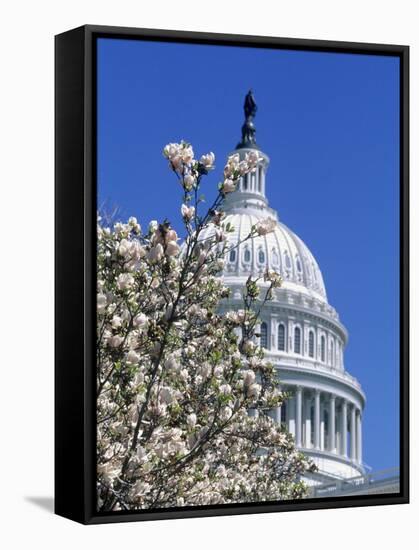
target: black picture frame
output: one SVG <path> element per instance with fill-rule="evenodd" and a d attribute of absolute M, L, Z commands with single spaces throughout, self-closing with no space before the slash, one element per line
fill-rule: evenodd
<path fill-rule="evenodd" d="M 55 276 L 55 514 L 86 524 L 288 511 L 409 503 L 409 50 L 408 46 L 267 37 L 87 25 L 59 34 L 55 39 Z M 100 36 L 137 40 L 244 46 L 251 47 L 399 56 L 400 62 L 400 348 L 400 493 L 391 494 L 324 498 L 285 502 L 186 507 L 154 511 L 96 513 L 95 508 L 95 444 L 95 317 L 96 183 L 96 105 L 96 41 Z"/>

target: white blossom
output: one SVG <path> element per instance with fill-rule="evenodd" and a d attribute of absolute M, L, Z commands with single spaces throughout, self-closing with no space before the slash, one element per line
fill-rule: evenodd
<path fill-rule="evenodd" d="M 134 279 L 132 275 L 128 273 L 122 273 L 118 276 L 117 281 L 117 286 L 119 290 L 125 290 L 131 288 L 134 283 Z"/>
<path fill-rule="evenodd" d="M 255 224 L 255 228 L 258 235 L 262 236 L 267 234 L 273 232 L 277 226 L 277 221 L 272 218 L 268 217 L 259 221 Z"/>
<path fill-rule="evenodd" d="M 147 316 L 143 313 L 138 313 L 133 319 L 133 323 L 134 327 L 143 328 L 148 324 L 148 320 Z"/>
<path fill-rule="evenodd" d="M 187 416 L 187 423 L 190 428 L 194 428 L 196 424 L 197 420 L 197 417 L 195 413 L 192 413 Z"/>
<path fill-rule="evenodd" d="M 167 244 L 166 249 L 165 251 L 167 256 L 175 256 L 180 253 L 180 248 L 178 244 L 174 241 L 169 241 Z"/>
<path fill-rule="evenodd" d="M 215 156 L 213 152 L 201 156 L 200 161 L 200 163 L 204 166 L 206 170 L 210 170 L 214 168 Z"/>
<path fill-rule="evenodd" d="M 224 194 L 228 194 L 236 190 L 236 185 L 235 181 L 229 178 L 227 179 L 225 179 L 222 185 L 222 190 Z"/>
<path fill-rule="evenodd" d="M 195 185 L 196 181 L 195 177 L 194 176 L 190 174 L 186 174 L 183 178 L 183 187 L 188 191 L 192 190 Z"/>
<path fill-rule="evenodd" d="M 131 350 L 127 353 L 126 360 L 126 362 L 130 364 L 137 364 L 140 358 L 138 354 L 135 351 Z"/>
<path fill-rule="evenodd" d="M 150 262 L 155 263 L 160 262 L 164 255 L 164 251 L 163 246 L 159 243 L 155 245 L 157 246 L 152 247 L 148 253 L 148 258 Z"/>
<path fill-rule="evenodd" d="M 182 203 L 181 210 L 181 214 L 184 219 L 189 221 L 190 220 L 194 217 L 195 213 L 195 207 L 192 206 L 188 207 L 187 205 L 183 204 Z"/>

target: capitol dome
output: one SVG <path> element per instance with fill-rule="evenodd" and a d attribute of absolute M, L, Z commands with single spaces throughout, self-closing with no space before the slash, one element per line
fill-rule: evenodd
<path fill-rule="evenodd" d="M 221 306 L 224 311 L 242 308 L 243 289 L 249 276 L 260 276 L 267 268 L 278 272 L 283 280 L 282 286 L 274 291 L 272 300 L 266 303 L 260 313 L 260 344 L 265 350 L 265 357 L 275 366 L 281 387 L 291 396 L 284 404 L 269 413 L 274 420 L 282 424 L 294 436 L 296 447 L 309 456 L 317 466 L 317 473 L 309 474 L 305 481 L 314 486 L 327 482 L 352 478 L 363 474 L 365 470 L 362 458 L 362 419 L 365 402 L 365 395 L 358 380 L 347 372 L 344 362 L 344 352 L 348 339 L 348 334 L 335 309 L 328 301 L 322 274 L 314 257 L 304 242 L 281 221 L 276 211 L 269 206 L 266 193 L 266 175 L 270 160 L 256 143 L 253 120 L 256 110 L 253 95 L 250 99 L 251 109 L 246 109 L 250 91 L 245 102 L 246 119 L 242 129 L 242 139 L 234 151 L 243 160 L 247 152 L 257 150 L 261 159 L 255 172 L 242 176 L 235 191 L 226 196 L 221 208 L 225 213 L 224 223 L 230 223 L 234 230 L 228 237 L 229 247 L 222 276 L 226 285 L 231 289 L 231 297 Z M 266 217 L 277 221 L 273 232 L 245 240 L 253 226 Z M 201 237 L 205 239 L 213 229 L 209 226 Z"/>
<path fill-rule="evenodd" d="M 232 250 L 227 259 L 225 272 L 228 276 L 263 272 L 267 268 L 280 274 L 284 281 L 283 288 L 297 291 L 321 301 L 327 302 L 327 297 L 322 275 L 317 262 L 304 242 L 284 224 L 278 221 L 277 226 L 274 231 L 264 236 L 256 237 Z M 243 241 L 250 232 L 252 227 L 263 217 L 263 213 L 239 213 L 235 211 L 225 217 L 225 223 L 230 223 L 235 230 L 229 237 L 229 245 Z"/>

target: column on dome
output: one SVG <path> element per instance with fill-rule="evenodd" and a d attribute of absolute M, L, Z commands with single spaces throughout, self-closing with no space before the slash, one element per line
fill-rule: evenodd
<path fill-rule="evenodd" d="M 336 436 L 335 429 L 336 431 L 335 422 L 335 395 L 331 393 L 329 403 L 329 450 L 332 452 L 336 452 Z"/>
<path fill-rule="evenodd" d="M 270 349 L 273 350 L 277 350 L 278 348 L 277 336 L 278 328 L 278 320 L 276 316 L 272 316 L 271 318 L 270 327 L 271 328 L 270 333 Z"/>
<path fill-rule="evenodd" d="M 311 391 L 306 389 L 304 393 L 305 394 L 304 409 L 304 446 L 307 448 L 311 448 L 312 444 L 311 439 Z"/>
<path fill-rule="evenodd" d="M 281 406 L 278 406 L 271 410 L 271 416 L 276 423 L 280 424 L 281 420 Z"/>
<path fill-rule="evenodd" d="M 314 412 L 314 446 L 316 449 L 320 449 L 320 390 L 316 389 L 315 391 Z"/>
<path fill-rule="evenodd" d="M 341 435 L 341 454 L 345 457 L 347 457 L 347 402 L 344 398 L 342 401 L 341 420 L 341 429 L 340 427 Z"/>
<path fill-rule="evenodd" d="M 301 353 L 304 357 L 308 355 L 308 351 L 306 347 L 308 339 L 307 328 L 307 322 L 304 320 L 302 323 L 301 345 Z"/>
<path fill-rule="evenodd" d="M 359 464 L 362 464 L 362 423 L 361 412 L 358 408 L 356 417 L 357 421 L 356 431 L 357 435 L 357 455 L 356 459 Z"/>
<path fill-rule="evenodd" d="M 299 385 L 297 388 L 295 400 L 296 410 L 296 437 L 295 435 L 296 446 L 301 447 L 302 443 L 302 389 Z"/>
<path fill-rule="evenodd" d="M 261 181 L 261 192 L 265 197 L 265 171 L 261 165 L 261 175 L 260 173 Z"/>
<path fill-rule="evenodd" d="M 290 318 L 288 321 L 288 324 L 287 335 L 288 339 L 287 352 L 290 353 L 294 351 L 293 340 L 292 341 L 293 331 L 293 322 Z"/>
<path fill-rule="evenodd" d="M 287 420 L 288 430 L 295 438 L 295 399 L 294 397 L 290 397 L 289 401 L 288 399 L 286 410 L 287 410 Z"/>
<path fill-rule="evenodd" d="M 342 455 L 341 426 L 341 411 L 337 406 L 336 408 L 336 453 L 340 455 L 341 453 Z"/>
<path fill-rule="evenodd" d="M 356 458 L 356 409 L 354 404 L 352 404 L 350 412 L 350 456 L 351 460 L 355 460 Z"/>

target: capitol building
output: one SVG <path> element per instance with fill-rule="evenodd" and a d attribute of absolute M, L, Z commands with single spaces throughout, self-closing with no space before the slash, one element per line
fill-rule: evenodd
<path fill-rule="evenodd" d="M 231 290 L 231 297 L 225 306 L 228 310 L 242 307 L 242 292 L 249 275 L 258 276 L 267 268 L 280 274 L 283 280 L 281 288 L 275 289 L 273 299 L 265 304 L 260 316 L 260 343 L 265 349 L 266 358 L 276 367 L 282 390 L 290 393 L 290 398 L 271 413 L 275 421 L 283 423 L 294 437 L 296 446 L 313 460 L 318 470 L 305 480 L 313 487 L 333 481 L 357 478 L 365 474 L 362 456 L 362 424 L 366 398 L 359 381 L 346 370 L 344 353 L 348 338 L 348 333 L 337 312 L 329 302 L 321 270 L 316 260 L 304 242 L 282 222 L 277 213 L 268 203 L 269 188 L 268 177 L 269 157 L 257 146 L 253 121 L 256 111 L 253 95 L 250 91 L 245 102 L 246 119 L 242 129 L 242 139 L 234 151 L 242 160 L 248 151 L 257 150 L 261 159 L 256 171 L 241 178 L 236 191 L 228 195 L 222 205 L 226 215 L 225 222 L 230 222 L 235 229 L 229 238 L 229 244 L 240 243 L 249 233 L 254 224 L 266 217 L 275 218 L 278 227 L 271 233 L 251 239 L 230 250 L 224 267 L 223 280 Z"/>

